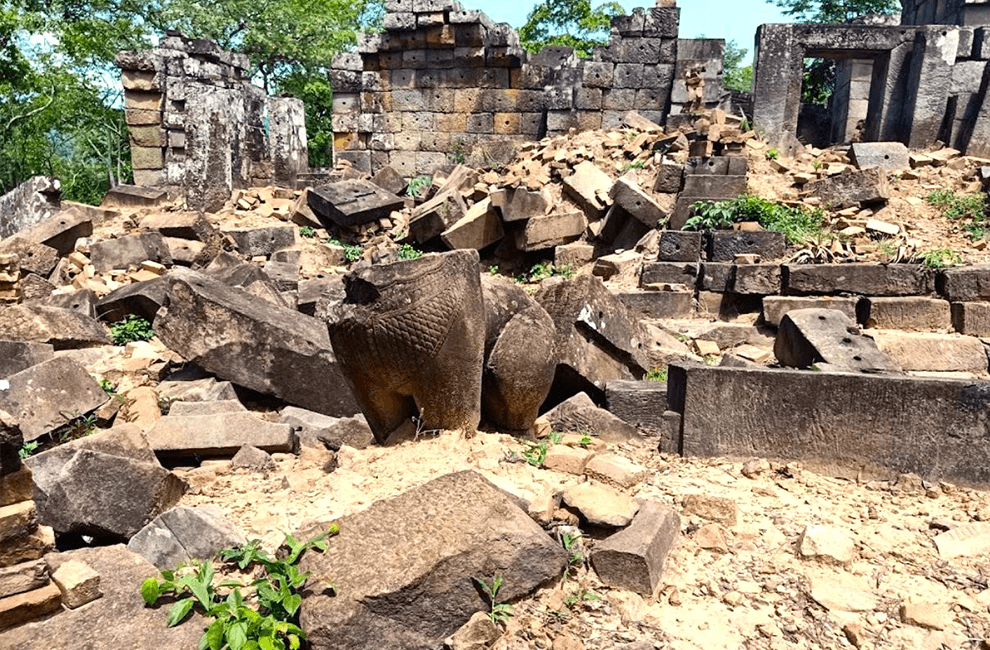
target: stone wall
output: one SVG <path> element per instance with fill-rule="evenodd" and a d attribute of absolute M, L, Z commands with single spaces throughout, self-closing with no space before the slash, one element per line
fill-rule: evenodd
<path fill-rule="evenodd" d="M 303 102 L 294 98 L 268 97 L 244 75 L 250 64 L 246 56 L 222 51 L 214 41 L 188 38 L 172 31 L 155 50 L 119 52 L 115 63 L 122 71 L 127 122 L 130 130 L 132 158 L 136 185 L 165 187 L 178 196 L 184 196 L 190 209 L 216 210 L 229 198 L 233 188 L 278 183 L 293 186 L 297 175 L 309 169 Z"/>
<path fill-rule="evenodd" d="M 550 47 L 532 57 L 520 47 L 518 36 L 508 25 L 493 23 L 480 11 L 465 10 L 454 0 L 387 0 L 383 34 L 359 35 L 358 51 L 335 56 L 330 75 L 335 91 L 333 124 L 336 156 L 372 174 L 389 165 L 405 176 L 430 172 L 448 163 L 465 161 L 481 165 L 511 159 L 517 144 L 577 129 L 620 128 L 624 114 L 632 109 L 660 124 L 668 114 L 678 114 L 689 101 L 687 77 L 690 73 L 706 108 L 716 107 L 727 99 L 721 83 L 724 40 L 678 40 L 679 9 L 664 0 L 651 10 L 636 9 L 631 15 L 613 18 L 610 46 L 597 48 L 591 61 L 579 59 L 570 48 Z"/>

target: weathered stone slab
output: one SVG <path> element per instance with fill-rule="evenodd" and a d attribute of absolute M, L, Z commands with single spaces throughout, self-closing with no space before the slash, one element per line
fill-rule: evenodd
<path fill-rule="evenodd" d="M 504 233 L 502 223 L 491 203 L 490 199 L 484 199 L 470 207 L 462 218 L 456 222 L 441 234 L 442 240 L 452 249 L 469 249 L 480 250 L 502 239 Z"/>
<path fill-rule="evenodd" d="M 635 179 L 623 177 L 615 182 L 610 190 L 609 195 L 613 202 L 631 215 L 648 228 L 655 228 L 659 223 L 666 222 L 674 208 L 674 201 L 668 201 L 666 205 L 663 205 L 639 187 Z"/>
<path fill-rule="evenodd" d="M 860 142 L 852 144 L 850 157 L 853 163 L 862 170 L 868 167 L 878 167 L 882 169 L 905 169 L 909 167 L 909 149 L 901 142 Z"/>
<path fill-rule="evenodd" d="M 640 280 L 640 286 L 645 287 L 652 284 L 681 284 L 692 290 L 696 286 L 700 267 L 699 263 L 661 262 L 645 262 Z"/>
<path fill-rule="evenodd" d="M 296 242 L 294 226 L 271 226 L 256 228 L 235 228 L 223 230 L 224 234 L 228 235 L 234 240 L 239 252 L 246 257 L 264 256 L 268 257 L 277 251 L 293 247 Z"/>
<path fill-rule="evenodd" d="M 29 534 L 6 542 L 0 546 L 0 566 L 9 566 L 41 558 L 52 551 L 55 546 L 55 535 L 53 529 L 47 526 L 38 526 Z"/>
<path fill-rule="evenodd" d="M 604 409 L 598 408 L 587 394 L 580 393 L 553 408 L 544 415 L 550 422 L 555 431 L 593 434 L 608 442 L 622 442 L 641 437 L 636 427 L 629 424 Z"/>
<path fill-rule="evenodd" d="M 867 298 L 862 302 L 860 320 L 866 328 L 889 329 L 935 332 L 949 329 L 951 325 L 950 303 L 946 301 L 921 297 L 890 297 L 886 298 Z"/>
<path fill-rule="evenodd" d="M 41 276 L 48 277 L 55 268 L 59 260 L 59 252 L 53 248 L 18 236 L 14 236 L 0 241 L 0 254 L 16 254 L 21 271 L 25 274 L 30 273 L 35 273 Z"/>
<path fill-rule="evenodd" d="M 176 507 L 158 516 L 131 538 L 127 545 L 128 550 L 136 553 L 161 570 L 170 570 L 191 559 L 210 560 L 219 550 L 244 545 L 248 541 L 224 516 L 218 508 L 211 506 Z"/>
<path fill-rule="evenodd" d="M 873 339 L 861 334 L 855 322 L 841 312 L 827 309 L 792 310 L 781 319 L 774 347 L 774 353 L 781 364 L 789 367 L 810 368 L 815 364 L 824 363 L 833 369 L 856 372 L 900 371 L 895 362 L 880 351 Z"/>
<path fill-rule="evenodd" d="M 576 166 L 572 175 L 564 179 L 563 186 L 565 194 L 575 202 L 583 211 L 590 221 L 601 218 L 605 213 L 610 201 L 609 197 L 613 182 L 610 178 L 591 161 L 585 161 Z"/>
<path fill-rule="evenodd" d="M 553 205 L 553 200 L 548 187 L 537 191 L 531 191 L 524 188 L 503 188 L 490 193 L 491 205 L 499 210 L 503 220 L 507 222 L 522 221 L 547 214 Z"/>
<path fill-rule="evenodd" d="M 860 298 L 821 297 L 765 296 L 763 300 L 763 318 L 766 324 L 777 327 L 784 315 L 793 310 L 817 308 L 835 310 L 840 311 L 851 319 L 855 319 L 857 315 L 857 308 Z"/>
<path fill-rule="evenodd" d="M 668 231 L 662 233 L 660 239 L 659 260 L 663 262 L 699 262 L 702 258 L 702 250 L 704 243 L 704 233 L 693 231 Z"/>
<path fill-rule="evenodd" d="M 846 205 L 861 203 L 867 204 L 885 201 L 890 197 L 890 188 L 885 171 L 878 167 L 856 171 L 850 171 L 809 183 L 807 189 L 811 195 L 820 198 L 827 205 L 831 206 Z"/>
<path fill-rule="evenodd" d="M 174 238 L 197 241 L 208 244 L 217 238 L 217 232 L 215 228 L 202 214 L 194 212 L 161 212 L 149 215 L 141 220 L 140 225 L 143 230 L 156 231 L 166 238 Z"/>
<path fill-rule="evenodd" d="M 784 265 L 786 291 L 790 294 L 837 294 L 879 296 L 894 296 L 927 295 L 934 289 L 933 272 L 918 265 L 902 264 L 882 265 L 872 263 Z M 950 300 L 958 300 L 949 296 Z"/>
<path fill-rule="evenodd" d="M 51 217 L 60 211 L 61 184 L 58 179 L 46 176 L 36 176 L 22 183 L 0 197 L 0 213 L 3 217 L 0 221 L 0 240 L 25 230 Z"/>
<path fill-rule="evenodd" d="M 449 190 L 439 193 L 433 198 L 414 209 L 409 222 L 410 235 L 415 241 L 423 243 L 439 235 L 462 219 L 467 212 L 467 206 L 460 192 Z"/>
<path fill-rule="evenodd" d="M 248 412 L 224 412 L 196 415 L 169 415 L 158 420 L 146 434 L 151 448 L 162 458 L 179 458 L 226 455 L 231 456 L 244 445 L 251 445 L 270 452 L 290 452 L 295 448 L 296 438 L 291 425 L 264 421 Z M 220 402 L 208 402 L 201 404 L 214 405 Z"/>
<path fill-rule="evenodd" d="M 362 180 L 346 180 L 309 190 L 308 195 L 309 206 L 328 228 L 331 224 L 348 227 L 357 226 L 391 216 L 391 212 L 402 209 L 405 201 L 395 193 L 384 189 L 372 181 Z"/>
<path fill-rule="evenodd" d="M 0 599 L 0 631 L 34 620 L 59 611 L 61 607 L 61 593 L 57 585 L 51 584 L 39 589 Z"/>
<path fill-rule="evenodd" d="M 23 433 L 25 441 L 32 441 L 66 424 L 74 418 L 83 416 L 97 409 L 107 401 L 108 397 L 83 366 L 69 358 L 59 357 L 34 365 L 3 380 L 6 385 L 0 384 L 0 409 L 12 415 L 18 423 Z"/>
<path fill-rule="evenodd" d="M 990 383 L 981 381 L 937 380 L 894 376 L 728 368 L 671 366 L 667 385 L 673 407 L 684 415 L 682 433 L 684 454 L 694 456 L 759 457 L 802 460 L 807 466 L 852 478 L 876 477 L 885 478 L 912 472 L 929 480 L 943 480 L 981 486 L 990 485 L 990 469 L 983 460 L 990 449 L 985 423 L 990 407 Z"/>
<path fill-rule="evenodd" d="M 666 424 L 663 414 L 667 408 L 667 390 L 665 382 L 628 380 L 609 381 L 606 387 L 606 406 L 609 412 L 651 437 L 660 438 L 666 430 Z"/>
<path fill-rule="evenodd" d="M 980 302 L 951 303 L 952 324 L 955 330 L 961 334 L 980 337 L 990 337 L 990 303 Z"/>
<path fill-rule="evenodd" d="M 990 265 L 974 265 L 965 267 L 944 270 L 939 275 L 936 282 L 939 293 L 951 302 L 977 302 L 990 301 Z"/>
<path fill-rule="evenodd" d="M 753 254 L 758 255 L 765 261 L 777 260 L 786 254 L 786 240 L 782 233 L 767 231 L 712 231 L 709 235 L 709 260 L 716 262 L 731 262 L 739 254 Z"/>
<path fill-rule="evenodd" d="M 986 374 L 988 370 L 987 350 L 980 339 L 970 336 L 884 331 L 880 331 L 873 334 L 879 349 L 906 371 L 963 372 Z"/>
<path fill-rule="evenodd" d="M 629 308 L 650 318 L 657 319 L 673 319 L 690 318 L 694 311 L 694 291 L 663 291 L 647 290 L 645 291 L 629 291 L 617 292 L 616 296 Z"/>
<path fill-rule="evenodd" d="M 45 586 L 49 580 L 49 573 L 47 565 L 43 560 L 39 559 L 18 564 L 8 567 L 0 568 L 0 599 L 17 594 L 22 593 Z"/>
<path fill-rule="evenodd" d="M 37 303 L 0 306 L 0 331 L 6 339 L 51 344 L 57 350 L 104 345 L 111 343 L 105 326 L 87 315 L 74 310 L 57 308 Z"/>
<path fill-rule="evenodd" d="M 0 340 L 0 379 L 6 378 L 33 366 L 53 358 L 54 354 L 53 346 L 45 343 Z"/>
<path fill-rule="evenodd" d="M 372 504 L 366 511 L 338 520 L 340 534 L 332 539 L 327 554 L 309 553 L 303 556 L 300 569 L 333 577 L 336 595 L 318 591 L 304 599 L 299 620 L 315 650 L 343 647 L 361 649 L 434 647 L 465 623 L 475 613 L 489 608 L 473 578 L 489 580 L 500 574 L 504 579 L 499 599 L 507 602 L 523 597 L 542 585 L 559 577 L 566 563 L 566 553 L 506 494 L 472 471 L 446 475 L 398 496 Z"/>
<path fill-rule="evenodd" d="M 167 202 L 168 198 L 167 191 L 160 188 L 146 187 L 124 184 L 120 184 L 110 188 L 101 203 L 101 207 L 119 207 L 130 208 L 155 207 Z M 132 126 L 130 134 L 134 135 L 135 130 Z"/>
<path fill-rule="evenodd" d="M 157 262 L 167 266 L 171 266 L 172 260 L 167 246 L 161 234 L 154 232 L 146 232 L 140 234 L 127 236 L 115 239 L 99 239 L 90 244 L 92 263 L 97 272 L 104 273 L 112 269 L 120 269 L 125 270 L 132 266 L 136 267 L 146 260 Z"/>
<path fill-rule="evenodd" d="M 523 228 L 516 233 L 515 242 L 518 249 L 525 251 L 543 250 L 572 242 L 583 234 L 588 224 L 585 213 L 578 211 L 557 212 L 532 218 L 528 220 Z"/>
<path fill-rule="evenodd" d="M 735 264 L 732 286 L 732 291 L 738 294 L 749 295 L 772 295 L 780 292 L 782 284 L 782 274 L 780 266 L 776 264 Z"/>
<path fill-rule="evenodd" d="M 167 307 L 156 318 L 156 331 L 163 343 L 185 358 L 219 377 L 260 392 L 273 394 L 291 404 L 329 415 L 349 416 L 360 411 L 341 373 L 324 324 L 299 312 L 256 299 L 251 294 L 225 286 L 206 276 L 195 278 L 173 280 L 167 294 Z"/>
<path fill-rule="evenodd" d="M 29 228 L 18 233 L 19 237 L 54 248 L 61 257 L 73 252 L 77 239 L 84 237 L 90 237 L 93 233 L 93 224 L 92 217 L 80 210 L 70 208 L 61 211 Z"/>
<path fill-rule="evenodd" d="M 680 534 L 680 517 L 672 508 L 647 500 L 642 505 L 629 527 L 607 538 L 596 545 L 590 559 L 598 576 L 606 585 L 635 592 L 647 597 L 651 596 L 659 584 L 667 555 Z"/>

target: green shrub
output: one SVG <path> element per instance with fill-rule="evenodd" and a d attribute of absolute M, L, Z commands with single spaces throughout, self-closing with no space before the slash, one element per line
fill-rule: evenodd
<path fill-rule="evenodd" d="M 729 227 L 732 223 L 748 221 L 754 221 L 767 230 L 783 233 L 789 243 L 798 244 L 823 234 L 825 219 L 821 209 L 810 209 L 799 206 L 787 206 L 753 195 L 745 195 L 738 198 L 714 203 L 702 202 L 695 203 L 691 208 L 696 214 L 685 223 L 686 230 L 709 230 Z"/>
<path fill-rule="evenodd" d="M 300 236 L 306 238 L 314 238 L 316 235 L 316 230 L 309 226 L 302 226 L 299 230 Z"/>
<path fill-rule="evenodd" d="M 645 378 L 648 381 L 663 382 L 667 381 L 668 372 L 666 368 L 653 368 L 648 371 Z"/>
<path fill-rule="evenodd" d="M 408 184 L 406 190 L 406 195 L 410 197 L 417 197 L 422 191 L 422 190 L 432 183 L 432 177 L 428 175 L 420 175 L 411 179 Z"/>
<path fill-rule="evenodd" d="M 424 253 L 409 244 L 402 244 L 398 250 L 397 254 L 398 260 L 413 260 L 421 258 Z"/>
<path fill-rule="evenodd" d="M 988 215 L 987 196 L 981 193 L 962 195 L 950 190 L 934 190 L 925 197 L 925 201 L 930 205 L 941 210 L 944 217 L 954 220 L 965 220 L 963 228 L 971 239 L 976 240 L 982 239 L 987 235 Z"/>
<path fill-rule="evenodd" d="M 770 161 L 775 160 L 779 157 L 779 151 L 774 148 L 769 148 L 765 153 L 766 159 Z"/>
<path fill-rule="evenodd" d="M 570 279 L 574 277 L 575 271 L 572 264 L 565 264 L 557 265 L 551 262 L 542 262 L 534 265 L 531 269 L 528 277 L 528 281 L 534 283 L 538 283 L 550 277 L 558 276 Z"/>
<path fill-rule="evenodd" d="M 363 254 L 362 249 L 358 246 L 346 244 L 338 239 L 331 238 L 327 240 L 330 245 L 342 248 L 344 249 L 344 256 L 347 261 L 352 262 L 360 260 Z"/>
<path fill-rule="evenodd" d="M 957 253 L 948 249 L 938 249 L 927 252 L 922 255 L 922 266 L 933 269 L 939 269 L 948 268 L 964 264 L 962 257 Z"/>
<path fill-rule="evenodd" d="M 146 320 L 132 314 L 117 322 L 111 325 L 110 330 L 110 335 L 114 344 L 122 346 L 132 342 L 143 341 L 147 341 L 154 337 L 154 332 L 150 323 Z"/>

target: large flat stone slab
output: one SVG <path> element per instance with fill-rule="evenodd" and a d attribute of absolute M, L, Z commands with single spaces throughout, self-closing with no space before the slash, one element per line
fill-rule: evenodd
<path fill-rule="evenodd" d="M 250 445 L 269 452 L 291 452 L 295 446 L 296 437 L 290 425 L 265 421 L 246 411 L 210 413 L 197 415 L 169 415 L 158 420 L 146 434 L 151 447 L 161 458 L 176 458 L 227 455 L 231 456 L 244 445 Z M 204 402 L 203 405 L 218 405 L 222 402 Z"/>
<path fill-rule="evenodd" d="M 0 379 L 8 377 L 28 368 L 53 358 L 54 354 L 53 348 L 50 344 L 20 341 L 0 340 Z"/>
<path fill-rule="evenodd" d="M 840 476 L 890 478 L 902 473 L 915 473 L 924 478 L 986 487 L 990 482 L 990 469 L 984 461 L 990 451 L 986 423 L 990 410 L 990 382 L 773 370 L 670 366 L 667 386 L 672 407 L 683 414 L 682 442 L 684 455 L 699 456 L 759 457 L 802 460 L 806 465 Z"/>
<path fill-rule="evenodd" d="M 823 264 L 805 265 L 789 264 L 784 266 L 785 287 L 788 294 L 804 295 L 811 294 L 835 294 L 881 296 L 918 296 L 930 294 L 934 288 L 934 276 L 932 271 L 919 265 L 901 264 L 850 263 L 846 264 Z"/>
<path fill-rule="evenodd" d="M 295 311 L 260 300 L 247 292 L 226 286 L 209 277 L 201 276 L 190 278 L 177 278 L 170 284 L 167 294 L 167 307 L 160 312 L 156 321 L 156 331 L 163 343 L 183 356 L 216 376 L 259 392 L 272 394 L 292 404 L 328 415 L 342 417 L 354 415 L 359 408 L 341 372 L 331 347 L 326 325 L 318 320 Z"/>
<path fill-rule="evenodd" d="M 76 310 L 60 308 L 37 303 L 0 306 L 0 330 L 4 339 L 52 344 L 56 350 L 105 345 L 110 343 L 108 332 L 104 325 L 89 316 Z"/>
<path fill-rule="evenodd" d="M 402 209 L 405 200 L 395 194 L 386 190 L 370 181 L 362 180 L 345 180 L 322 187 L 313 189 L 308 192 L 308 200 L 309 206 L 321 221 L 328 221 L 334 224 L 347 227 L 356 226 L 389 217 L 392 211 Z"/>
<path fill-rule="evenodd" d="M 566 553 L 507 495 L 478 474 L 469 471 L 445 475 L 391 499 L 377 502 L 364 511 L 338 520 L 340 534 L 330 540 L 328 553 L 306 553 L 299 568 L 327 578 L 338 588 L 335 596 L 317 590 L 304 598 L 299 619 L 315 650 L 346 648 L 353 650 L 412 649 L 435 647 L 479 611 L 486 611 L 488 606 L 474 578 L 490 581 L 497 575 L 504 577 L 499 600 L 508 603 L 559 577 L 566 563 Z"/>

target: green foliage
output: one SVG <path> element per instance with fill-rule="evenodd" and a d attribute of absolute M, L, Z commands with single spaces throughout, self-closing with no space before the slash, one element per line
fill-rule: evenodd
<path fill-rule="evenodd" d="M 668 374 L 667 368 L 651 368 L 647 373 L 645 379 L 648 381 L 662 382 L 666 382 Z"/>
<path fill-rule="evenodd" d="M 988 223 L 988 208 L 986 195 L 982 193 L 966 194 L 959 194 L 951 190 L 934 190 L 925 197 L 925 201 L 930 205 L 941 210 L 944 216 L 950 219 L 964 221 L 962 227 L 971 239 L 976 240 L 982 239 L 987 235 Z"/>
<path fill-rule="evenodd" d="M 623 173 L 636 169 L 643 169 L 645 166 L 645 161 L 638 161 L 626 164 L 622 168 Z"/>
<path fill-rule="evenodd" d="M 157 404 L 162 415 L 168 415 L 170 411 L 171 406 L 174 400 L 174 398 L 159 394 L 156 395 Z"/>
<path fill-rule="evenodd" d="M 528 281 L 534 283 L 538 283 L 551 277 L 558 276 L 570 279 L 574 277 L 575 271 L 572 264 L 565 264 L 557 265 L 551 262 L 542 262 L 534 265 L 531 269 L 528 277 Z"/>
<path fill-rule="evenodd" d="M 933 269 L 943 269 L 963 265 L 963 258 L 957 253 L 948 249 L 938 249 L 927 252 L 922 255 L 922 266 Z"/>
<path fill-rule="evenodd" d="M 338 239 L 330 238 L 326 241 L 333 246 L 339 247 L 344 249 L 344 255 L 346 260 L 350 262 L 359 261 L 362 257 L 363 253 L 362 249 L 358 246 L 346 244 Z"/>
<path fill-rule="evenodd" d="M 103 378 L 98 380 L 102 389 L 102 390 L 111 397 L 122 403 L 126 401 L 123 397 L 116 392 L 116 385 L 106 378 Z"/>
<path fill-rule="evenodd" d="M 713 203 L 699 202 L 693 205 L 692 210 L 697 214 L 686 221 L 685 230 L 707 230 L 725 228 L 736 222 L 753 221 L 758 222 L 764 229 L 783 233 L 789 243 L 800 243 L 822 234 L 824 226 L 824 213 L 819 209 L 812 210 L 804 207 L 784 206 L 754 195 L 745 195 L 739 198 Z"/>
<path fill-rule="evenodd" d="M 466 160 L 466 156 L 463 139 L 457 137 L 454 144 L 455 148 L 451 155 L 454 164 L 459 165 L 465 164 Z"/>
<path fill-rule="evenodd" d="M 498 595 L 503 582 L 503 577 L 499 574 L 489 583 L 477 577 L 473 578 L 481 588 L 488 600 L 490 605 L 489 618 L 496 624 L 507 621 L 512 616 L 513 610 L 513 606 L 506 604 L 502 604 L 498 602 Z"/>
<path fill-rule="evenodd" d="M 418 197 L 426 187 L 428 187 L 432 182 L 432 177 L 428 175 L 419 175 L 410 180 L 406 189 L 406 195 L 410 197 Z"/>
<path fill-rule="evenodd" d="M 611 18 L 626 13 L 618 2 L 606 2 L 594 8 L 590 0 L 545 0 L 534 7 L 528 18 L 526 24 L 518 30 L 521 46 L 530 52 L 535 54 L 550 45 L 572 47 L 579 57 L 590 58 L 596 46 L 607 46 L 610 40 Z"/>
<path fill-rule="evenodd" d="M 765 156 L 768 161 L 776 160 L 779 156 L 779 151 L 774 148 L 770 148 L 765 152 Z"/>
<path fill-rule="evenodd" d="M 147 341 L 154 337 L 154 332 L 150 323 L 146 320 L 135 315 L 131 314 L 120 321 L 111 325 L 110 330 L 111 341 L 116 345 L 123 346 L 130 342 Z"/>
<path fill-rule="evenodd" d="M 300 648 L 307 635 L 298 626 L 298 613 L 302 600 L 300 593 L 311 576 L 299 570 L 296 565 L 303 551 L 314 548 L 325 552 L 328 547 L 327 537 L 338 533 L 335 526 L 326 533 L 308 542 L 300 542 L 287 534 L 283 547 L 288 547 L 287 556 L 281 559 L 270 558 L 257 539 L 242 547 L 223 550 L 217 556 L 222 560 L 243 570 L 254 564 L 261 566 L 261 576 L 247 585 L 236 582 L 225 582 L 214 585 L 215 571 L 211 562 L 197 561 L 192 570 L 161 571 L 161 579 L 151 577 L 141 585 L 141 595 L 147 606 L 155 605 L 165 594 L 176 599 L 167 618 L 170 628 L 184 621 L 197 605 L 205 616 L 214 619 L 200 640 L 199 648 L 212 650 L 273 649 Z M 250 590 L 256 596 L 248 601 L 242 589 Z"/>
<path fill-rule="evenodd" d="M 40 444 L 38 441 L 30 441 L 23 444 L 18 451 L 18 455 L 21 460 L 23 460 L 31 456 L 38 448 Z"/>
<path fill-rule="evenodd" d="M 316 231 L 313 227 L 309 226 L 303 226 L 299 228 L 299 235 L 304 238 L 316 238 Z"/>
<path fill-rule="evenodd" d="M 424 253 L 409 244 L 404 244 L 399 247 L 397 255 L 399 260 L 415 260 L 421 258 Z"/>
<path fill-rule="evenodd" d="M 783 14 L 792 18 L 794 22 L 821 23 L 844 23 L 856 18 L 871 14 L 899 14 L 901 10 L 898 0 L 776 0 L 772 3 L 781 8 Z"/>
<path fill-rule="evenodd" d="M 492 276 L 498 275 L 499 269 L 500 268 L 496 265 L 491 265 L 493 266 L 489 266 L 488 273 Z"/>
<path fill-rule="evenodd" d="M 726 41 L 723 66 L 723 84 L 727 89 L 748 92 L 752 92 L 753 70 L 752 64 L 745 66 L 740 65 L 749 51 L 745 48 L 740 48 L 735 40 Z"/>
<path fill-rule="evenodd" d="M 527 449 L 522 454 L 527 463 L 534 467 L 543 467 L 549 446 L 560 443 L 563 437 L 561 433 L 557 432 L 551 432 L 549 437 L 536 443 L 530 442 L 523 442 L 527 445 Z"/>
<path fill-rule="evenodd" d="M 584 557 L 581 551 L 581 535 L 571 535 L 563 532 L 561 536 L 561 541 L 565 549 L 568 553 L 568 561 L 564 576 L 566 578 L 584 563 Z"/>

